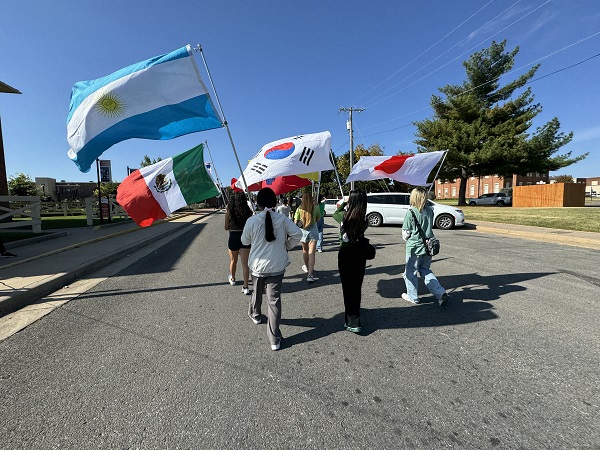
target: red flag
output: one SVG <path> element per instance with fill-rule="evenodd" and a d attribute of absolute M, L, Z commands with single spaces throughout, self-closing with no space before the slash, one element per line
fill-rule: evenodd
<path fill-rule="evenodd" d="M 294 175 L 288 176 L 283 176 L 272 179 L 262 181 L 262 188 L 268 187 L 272 189 L 277 195 L 282 194 L 296 190 L 301 188 L 307 186 L 311 185 L 311 180 L 306 178 L 299 177 Z"/>

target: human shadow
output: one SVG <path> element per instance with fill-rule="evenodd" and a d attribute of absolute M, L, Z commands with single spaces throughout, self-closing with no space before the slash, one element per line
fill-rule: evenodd
<path fill-rule="evenodd" d="M 361 308 L 361 336 L 367 336 L 378 330 L 421 328 L 427 328 L 459 325 L 496 319 L 497 315 L 492 310 L 493 306 L 489 303 L 481 301 L 464 302 L 454 299 L 453 301 L 443 307 L 430 304 L 399 306 L 379 308 Z M 288 326 L 297 326 L 309 329 L 285 338 L 285 346 L 297 345 L 324 338 L 330 335 L 344 330 L 344 313 L 341 312 L 330 318 L 317 317 L 292 319 L 282 318 L 281 323 Z"/>
<path fill-rule="evenodd" d="M 439 283 L 453 296 L 465 300 L 491 301 L 496 300 L 509 293 L 525 291 L 527 288 L 521 285 L 523 282 L 555 274 L 557 272 L 524 272 L 508 274 L 484 276 L 474 272 L 472 273 L 448 276 L 437 276 Z M 405 285 L 401 270 L 399 279 L 380 279 L 377 284 L 377 291 L 381 297 L 396 299 L 401 298 L 401 294 L 406 291 Z M 418 289 L 420 294 L 429 294 L 429 296 L 420 298 L 423 303 L 433 302 L 435 299 L 429 292 L 421 278 L 419 278 L 419 285 Z"/>

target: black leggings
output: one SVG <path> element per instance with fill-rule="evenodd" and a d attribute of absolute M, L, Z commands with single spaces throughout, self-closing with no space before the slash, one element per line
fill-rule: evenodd
<path fill-rule="evenodd" d="M 338 265 L 343 292 L 345 311 L 345 324 L 350 327 L 356 327 L 360 326 L 360 318 L 361 290 L 365 272 L 366 264 L 366 259 L 360 254 L 362 253 L 359 247 L 349 246 L 341 246 L 338 253 Z"/>

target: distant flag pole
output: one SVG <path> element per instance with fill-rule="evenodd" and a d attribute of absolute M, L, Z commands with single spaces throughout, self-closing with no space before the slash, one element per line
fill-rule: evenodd
<path fill-rule="evenodd" d="M 228 201 L 223 193 L 223 185 L 218 175 L 217 169 L 211 154 L 208 144 L 207 140 L 205 140 L 205 148 L 207 149 L 210 159 L 213 168 L 215 173 L 215 178 L 218 184 L 218 187 L 221 194 L 224 200 L 225 205 L 227 206 Z"/>
<path fill-rule="evenodd" d="M 343 200 L 344 195 L 341 182 L 339 176 L 336 165 L 335 155 L 334 155 L 332 150 L 330 148 L 330 154 L 336 177 L 341 194 Z"/>
<path fill-rule="evenodd" d="M 448 150 L 445 150 L 441 160 L 440 164 L 431 184 L 428 189 L 427 194 L 429 195 L 430 192 L 432 187 L 435 185 L 435 180 L 436 180 L 438 176 L 442 166 L 445 160 Z"/>
<path fill-rule="evenodd" d="M 248 189 L 248 185 L 245 178 L 243 169 L 240 162 L 235 146 L 224 112 L 209 69 L 204 55 L 202 45 L 198 45 L 193 50 L 200 53 L 212 88 L 215 94 L 215 98 L 223 120 L 223 124 L 227 131 L 232 147 L 237 164 L 240 171 L 246 193 L 250 200 L 250 195 Z M 251 203 L 254 209 L 254 204 L 252 201 Z M 199 72 L 198 74 L 199 78 L 200 76 Z"/>

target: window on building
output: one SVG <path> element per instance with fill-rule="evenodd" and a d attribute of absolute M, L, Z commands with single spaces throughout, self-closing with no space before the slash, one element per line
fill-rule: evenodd
<path fill-rule="evenodd" d="M 532 182 L 527 182 L 527 185 L 532 185 Z"/>
<path fill-rule="evenodd" d="M 452 197 L 456 197 L 456 188 L 454 185 L 452 188 Z"/>
<path fill-rule="evenodd" d="M 519 186 L 523 186 L 523 182 L 519 182 Z"/>
<path fill-rule="evenodd" d="M 469 191 L 470 195 L 469 193 L 470 196 L 474 196 L 475 192 L 475 187 L 474 185 L 470 185 Z"/>
<path fill-rule="evenodd" d="M 510 188 L 511 186 L 510 182 L 506 182 L 505 184 L 505 188 Z"/>
<path fill-rule="evenodd" d="M 500 189 L 499 183 L 494 183 L 494 193 L 498 193 Z"/>
<path fill-rule="evenodd" d="M 448 188 L 445 188 L 444 191 L 444 196 L 447 197 L 448 195 Z"/>
<path fill-rule="evenodd" d="M 489 193 L 489 184 L 485 183 L 483 186 L 483 191 L 485 194 Z"/>

